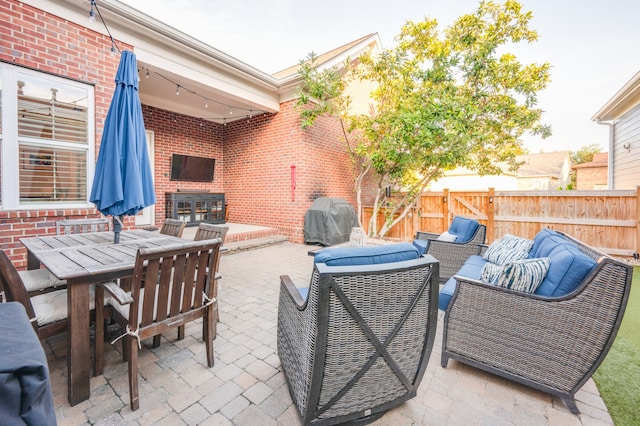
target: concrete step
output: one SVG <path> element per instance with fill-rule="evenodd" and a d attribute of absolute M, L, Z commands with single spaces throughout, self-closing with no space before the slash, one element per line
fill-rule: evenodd
<path fill-rule="evenodd" d="M 228 237 L 225 242 L 223 254 L 228 255 L 243 251 L 260 248 L 288 241 L 288 237 L 280 235 L 266 235 L 268 236 L 257 237 L 245 239 L 237 241 L 232 241 L 228 242 Z"/>

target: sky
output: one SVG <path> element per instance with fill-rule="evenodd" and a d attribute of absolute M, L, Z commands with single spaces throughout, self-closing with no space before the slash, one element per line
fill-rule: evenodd
<path fill-rule="evenodd" d="M 384 48 L 393 48 L 395 38 L 406 21 L 421 21 L 427 17 L 437 20 L 441 29 L 447 28 L 457 17 L 476 10 L 479 1 L 473 0 L 339 0 L 326 0 L 316 3 L 297 0 L 181 0 L 120 0 L 132 7 L 208 44 L 213 47 L 262 71 L 270 74 L 296 64 L 311 52 L 321 54 L 372 33 L 378 33 Z M 521 0 L 524 9 L 534 13 L 529 27 L 538 31 L 539 40 L 533 44 L 519 45 L 509 49 L 523 63 L 549 63 L 551 67 L 551 84 L 539 94 L 539 107 L 544 110 L 543 122 L 552 126 L 552 136 L 546 139 L 528 137 L 523 141 L 531 153 L 567 150 L 576 151 L 585 146 L 598 145 L 604 151 L 608 150 L 608 127 L 591 121 L 591 117 L 640 70 L 640 34 L 637 21 L 640 16 L 640 0 L 611 0 L 607 2 L 590 0 Z"/>

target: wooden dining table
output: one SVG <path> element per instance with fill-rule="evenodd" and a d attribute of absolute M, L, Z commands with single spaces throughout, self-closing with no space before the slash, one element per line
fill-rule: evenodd
<path fill-rule="evenodd" d="M 119 244 L 114 244 L 114 232 L 97 232 L 78 234 L 56 235 L 22 238 L 21 242 L 27 249 L 27 269 L 36 269 L 44 266 L 59 279 L 67 281 L 68 329 L 68 354 L 67 358 L 68 378 L 68 400 L 72 406 L 88 399 L 90 395 L 90 331 L 89 288 L 90 284 L 114 280 L 132 275 L 138 249 L 157 247 L 178 247 L 192 243 L 188 240 L 144 230 L 121 231 Z"/>

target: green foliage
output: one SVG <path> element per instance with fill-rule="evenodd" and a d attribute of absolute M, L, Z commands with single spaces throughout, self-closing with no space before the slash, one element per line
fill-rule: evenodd
<path fill-rule="evenodd" d="M 571 160 L 574 165 L 577 164 L 587 163 L 593 161 L 593 156 L 601 151 L 601 146 L 597 144 L 593 144 L 586 146 L 584 146 L 577 151 L 571 151 L 570 154 Z"/>
<path fill-rule="evenodd" d="M 301 108 L 302 127 L 309 127 L 319 116 L 327 114 L 342 119 L 347 145 L 354 158 L 356 191 L 360 208 L 361 181 L 366 173 L 375 173 L 378 185 L 373 218 L 382 210 L 387 217 L 382 225 L 372 223 L 369 229 L 371 235 L 383 236 L 391 226 L 409 212 L 416 199 L 431 181 L 442 176 L 445 171 L 460 167 L 466 167 L 484 174 L 501 172 L 495 165 L 499 162 L 515 163 L 515 157 L 523 152 L 521 137 L 526 133 L 550 135 L 550 127 L 541 124 L 542 109 L 537 108 L 537 93 L 549 83 L 549 64 L 521 64 L 513 54 L 502 52 L 513 43 L 534 42 L 538 33 L 528 28 L 532 12 L 522 12 L 519 2 L 508 0 L 502 4 L 482 0 L 474 13 L 464 15 L 443 31 L 438 30 L 437 20 L 427 18 L 421 22 L 407 22 L 396 39 L 397 46 L 381 53 L 371 52 L 361 55 L 358 62 L 341 68 L 318 70 L 315 64 L 316 57 L 313 53 L 301 65 L 300 75 L 303 82 L 298 103 Z M 376 88 L 369 94 L 375 105 L 368 114 L 350 113 L 350 100 L 344 91 L 351 82 L 373 82 Z M 384 189 L 390 186 L 400 192 L 392 200 L 384 196 Z"/>
<path fill-rule="evenodd" d="M 640 267 L 635 267 L 631 293 L 617 337 L 608 355 L 593 376 L 595 382 L 615 425 L 640 425 L 640 412 L 638 408 L 640 404 L 640 335 L 638 331 L 640 327 Z"/>

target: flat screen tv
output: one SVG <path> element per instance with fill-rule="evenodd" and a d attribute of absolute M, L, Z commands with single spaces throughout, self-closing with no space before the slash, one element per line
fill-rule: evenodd
<path fill-rule="evenodd" d="M 171 180 L 207 182 L 213 181 L 215 161 L 216 159 L 178 154 L 173 154 L 171 164 Z"/>

